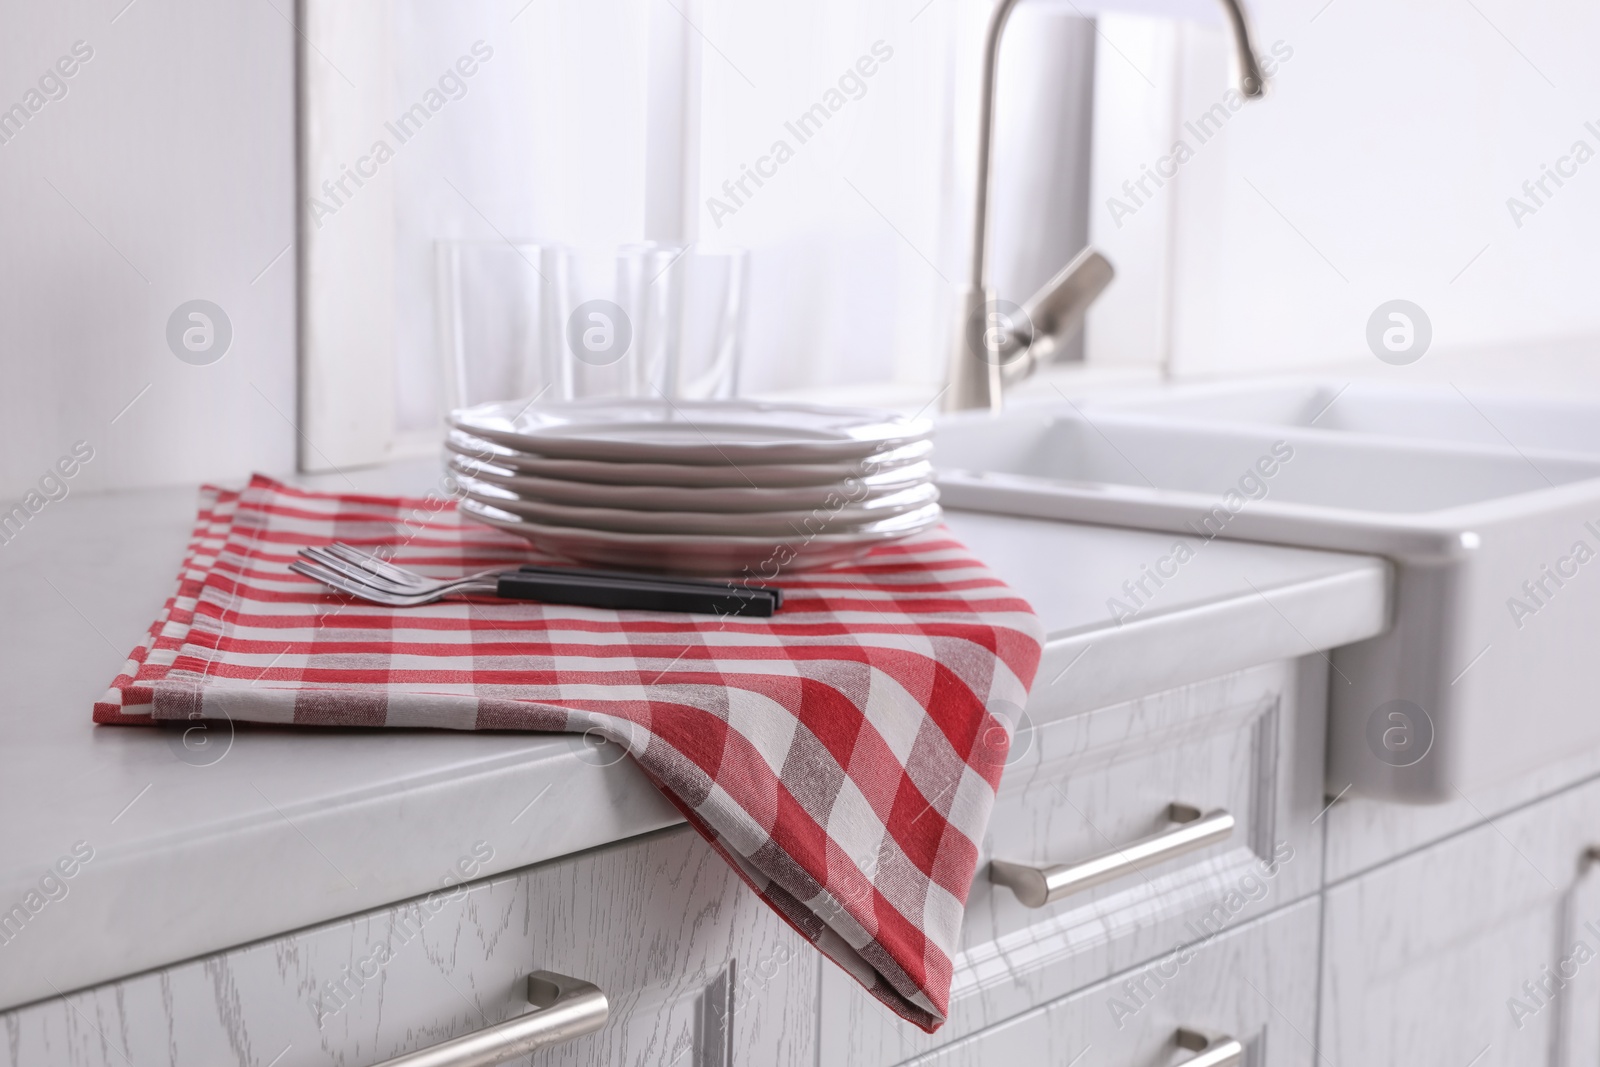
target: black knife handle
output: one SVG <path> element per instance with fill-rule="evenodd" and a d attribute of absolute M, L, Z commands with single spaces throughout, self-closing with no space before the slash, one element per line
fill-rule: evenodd
<path fill-rule="evenodd" d="M 551 567 L 528 564 L 519 568 L 520 572 L 558 576 L 571 576 L 621 582 L 646 582 L 650 584 L 716 591 L 729 590 L 747 590 L 753 592 L 769 594 L 773 599 L 775 608 L 782 606 L 782 591 L 775 587 L 734 584 L 731 580 L 721 581 L 636 572 L 579 568 Z"/>
<path fill-rule="evenodd" d="M 496 594 L 503 598 L 622 610 L 649 610 L 760 618 L 771 617 L 777 606 L 774 597 L 767 593 L 720 586 L 699 589 L 665 583 L 609 581 L 520 571 L 501 574 L 497 580 Z"/>

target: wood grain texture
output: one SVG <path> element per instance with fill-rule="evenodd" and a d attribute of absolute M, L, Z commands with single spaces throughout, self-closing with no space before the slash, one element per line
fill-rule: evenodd
<path fill-rule="evenodd" d="M 464 890 L 379 910 L 0 1015 L 0 1063 L 6 1067 L 168 1065 L 174 1067 L 364 1065 L 466 1033 L 526 1010 L 523 979 L 531 970 L 548 969 L 593 981 L 609 995 L 612 1017 L 603 1031 L 533 1057 L 538 1065 L 676 1065 L 684 1067 L 814 1064 L 815 1004 L 820 960 L 696 835 L 676 828 L 632 842 L 472 884 Z"/>
<path fill-rule="evenodd" d="M 1347 794 L 1327 815 L 1327 882 L 1342 881 L 1453 834 L 1600 776 L 1600 749 L 1573 753 L 1568 759 L 1494 785 L 1466 791 L 1445 804 L 1422 806 L 1394 804 Z M 1338 794 L 1348 783 L 1332 780 L 1326 785 L 1330 796 Z"/>
<path fill-rule="evenodd" d="M 1410 1067 L 1424 1062 L 1482 1067 L 1565 1067 L 1595 1063 L 1600 1033 L 1600 934 L 1600 899 L 1593 870 L 1582 863 L 1584 850 L 1600 841 L 1600 783 L 1591 782 L 1516 811 L 1327 890 L 1321 1048 L 1333 1067 Z M 1536 989 L 1568 959 L 1571 982 L 1548 997 Z M 1573 948 L 1581 940 L 1596 958 L 1578 963 Z"/>
<path fill-rule="evenodd" d="M 1321 829 L 1337 816 L 1347 846 L 1359 825 L 1343 804 L 1322 815 L 1321 747 L 1327 666 L 1311 655 L 1024 730 L 1007 773 L 982 857 L 1069 861 L 1148 833 L 1169 801 L 1232 809 L 1241 821 L 1233 840 L 1035 912 L 980 876 L 970 900 L 949 1025 L 931 1038 L 900 1022 L 786 928 L 694 834 L 679 828 L 473 883 L 462 891 L 385 908 L 0 1014 L 0 1067 L 367 1065 L 520 1013 L 523 975 L 543 967 L 596 981 L 611 997 L 612 1019 L 603 1032 L 536 1057 L 531 1063 L 701 1066 L 1070 1063 L 1075 1067 L 1178 1067 L 1189 1056 L 1171 1044 L 1177 1026 L 1229 1032 L 1249 1042 L 1248 1067 L 1382 1067 L 1428 1063 L 1480 1067 L 1576 1067 L 1600 1062 L 1600 868 L 1580 860 L 1600 839 L 1600 779 L 1517 805 L 1510 800 L 1561 779 L 1535 775 L 1507 786 L 1495 811 L 1388 809 L 1370 843 L 1330 855 L 1375 857 L 1419 836 L 1454 834 L 1323 889 Z M 1552 996 L 1529 993 L 1572 958 L 1578 941 L 1594 952 Z M 1295 854 L 1266 879 L 1259 864 L 1285 842 Z M 1225 908 L 1221 935 L 1205 940 L 1203 917 Z M 1178 945 L 1194 949 L 1193 960 L 1172 967 Z M 370 966 L 379 945 L 389 950 L 388 963 Z"/>
<path fill-rule="evenodd" d="M 1318 1059 L 1310 1040 L 1315 1028 L 1318 901 L 1313 898 L 1218 937 L 1163 979 L 1150 968 L 1112 979 L 906 1063 L 904 1067 L 988 1067 L 1005 1064 L 1047 1064 L 1080 1067 L 1177 1067 L 1195 1054 L 1179 1050 L 1173 1039 L 1179 1027 L 1237 1039 L 1246 1045 L 1246 1067 L 1311 1067 Z"/>
<path fill-rule="evenodd" d="M 875 1065 L 899 1062 L 984 1029 L 1208 935 L 1208 929 L 1231 929 L 1318 891 L 1321 885 L 1320 790 L 1326 664 L 1315 656 L 1267 666 L 1051 723 L 1019 735 L 1020 758 L 1006 770 L 969 902 L 947 1025 L 932 1038 L 906 1027 L 841 975 L 823 972 L 821 1059 L 827 1065 Z M 1023 907 L 1007 889 L 989 884 L 982 864 L 991 858 L 1042 864 L 1085 858 L 1162 829 L 1164 809 L 1173 801 L 1232 811 L 1240 822 L 1231 840 L 1037 910 Z M 1293 852 L 1269 877 L 1261 866 L 1285 845 Z"/>

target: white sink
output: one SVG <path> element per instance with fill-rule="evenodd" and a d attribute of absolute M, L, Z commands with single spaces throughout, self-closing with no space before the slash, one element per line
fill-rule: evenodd
<path fill-rule="evenodd" d="M 936 455 L 943 500 L 949 507 L 1170 531 L 1193 553 L 1214 536 L 1383 555 L 1395 562 L 1394 619 L 1388 633 L 1331 654 L 1329 788 L 1426 804 L 1557 760 L 1580 748 L 1600 745 L 1600 434 L 1600 405 L 1463 397 L 1452 388 L 1400 390 L 1312 383 L 1263 382 L 1158 390 L 1145 395 L 949 418 L 940 425 Z M 1108 616 L 1127 619 L 1159 608 L 1159 573 L 1187 562 L 1176 549 L 1134 575 L 1105 575 Z"/>
<path fill-rule="evenodd" d="M 1600 409 L 1593 402 L 1484 392 L 1481 388 L 1444 386 L 1399 386 L 1382 382 L 1292 379 L 1249 380 L 1126 392 L 1079 405 L 1092 416 L 1097 411 L 1139 412 L 1183 421 L 1304 427 L 1336 432 L 1454 442 L 1527 450 L 1600 454 Z"/>

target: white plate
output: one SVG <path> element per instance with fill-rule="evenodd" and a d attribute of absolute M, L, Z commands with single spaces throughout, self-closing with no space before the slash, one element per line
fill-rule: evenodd
<path fill-rule="evenodd" d="M 851 477 L 881 473 L 925 461 L 934 448 L 931 440 L 920 440 L 871 457 L 864 461 L 840 461 L 812 464 L 742 464 L 738 467 L 682 464 L 561 459 L 518 451 L 458 430 L 451 430 L 446 437 L 447 449 L 470 458 L 511 468 L 522 474 L 598 484 L 698 487 L 779 487 L 829 485 Z"/>
<path fill-rule="evenodd" d="M 817 485 L 769 488 L 735 487 L 693 487 L 588 483 L 520 474 L 515 469 L 450 453 L 446 463 L 453 473 L 502 487 L 526 500 L 591 507 L 612 507 L 634 510 L 709 512 L 766 512 L 836 506 L 840 498 L 863 502 L 932 482 L 932 465 L 924 461 L 863 478 Z"/>
<path fill-rule="evenodd" d="M 802 463 L 859 460 L 930 436 L 932 420 L 874 410 L 736 400 L 601 399 L 537 404 L 521 401 L 496 402 L 451 412 L 451 423 L 460 429 L 514 449 L 560 458 L 730 466 L 745 463 Z"/>
<path fill-rule="evenodd" d="M 469 498 L 459 504 L 462 515 L 526 538 L 543 549 L 576 561 L 611 566 L 719 576 L 747 575 L 756 580 L 770 580 L 784 573 L 850 561 L 865 555 L 871 548 L 919 534 L 939 524 L 942 514 L 937 505 L 843 535 L 825 534 L 810 538 L 718 537 L 693 535 L 643 534 L 588 530 L 535 523 Z"/>
<path fill-rule="evenodd" d="M 620 508 L 575 506 L 525 499 L 504 488 L 472 478 L 458 477 L 457 482 L 470 498 L 541 524 L 622 532 L 720 536 L 803 537 L 809 534 L 848 534 L 860 528 L 937 504 L 938 487 L 928 484 L 852 504 L 841 494 L 832 505 L 802 510 L 755 512 L 710 512 L 639 510 Z"/>

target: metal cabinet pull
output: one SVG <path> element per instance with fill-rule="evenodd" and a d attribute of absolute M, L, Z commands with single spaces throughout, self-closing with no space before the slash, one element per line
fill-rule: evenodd
<path fill-rule="evenodd" d="M 1074 893 L 1120 878 L 1139 869 L 1229 839 L 1237 822 L 1230 813 L 1220 809 L 1204 814 L 1192 806 L 1174 803 L 1167 810 L 1168 819 L 1178 825 L 1173 828 L 1105 852 L 1076 864 L 1036 867 L 994 860 L 989 863 L 989 881 L 1009 887 L 1026 907 L 1036 908 L 1046 906 Z"/>
<path fill-rule="evenodd" d="M 528 999 L 535 1009 L 502 1023 L 421 1050 L 387 1060 L 375 1067 L 491 1067 L 517 1059 L 531 1052 L 580 1037 L 602 1028 L 610 1010 L 604 993 L 594 984 L 552 972 L 539 970 L 528 976 Z"/>
<path fill-rule="evenodd" d="M 1178 1067 L 1237 1067 L 1243 1061 L 1244 1047 L 1237 1039 L 1222 1036 L 1210 1037 L 1196 1031 L 1179 1029 L 1176 1035 L 1176 1042 L 1180 1048 L 1201 1053 L 1193 1058 L 1185 1061 Z"/>

